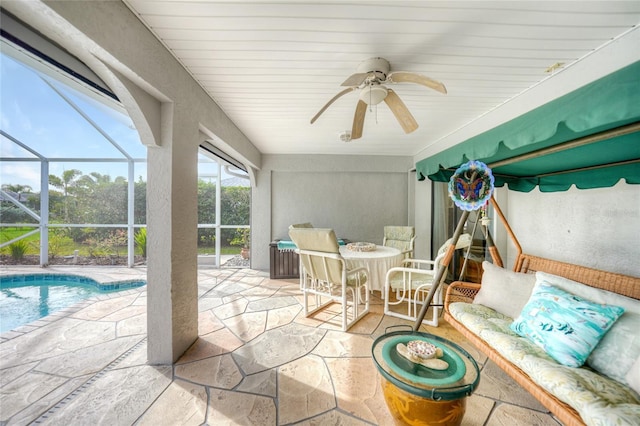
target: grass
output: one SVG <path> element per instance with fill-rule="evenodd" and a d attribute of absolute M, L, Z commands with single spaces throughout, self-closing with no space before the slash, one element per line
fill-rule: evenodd
<path fill-rule="evenodd" d="M 240 248 L 236 246 L 229 246 L 225 247 L 221 247 L 220 254 L 223 255 L 231 255 L 240 254 Z M 215 247 L 198 247 L 198 255 L 211 255 L 215 254 Z"/>
<path fill-rule="evenodd" d="M 0 243 L 4 243 L 8 241 L 12 240 L 33 230 L 38 229 L 37 227 L 3 227 L 0 233 Z M 30 242 L 35 241 L 39 241 L 39 233 L 34 233 L 34 234 L 24 239 L 25 241 Z"/>
<path fill-rule="evenodd" d="M 3 227 L 0 233 L 0 244 L 16 238 L 36 228 L 20 227 Z M 60 255 L 69 255 L 73 254 L 74 250 L 78 250 L 80 256 L 90 256 L 91 247 L 87 245 L 76 243 L 65 244 L 61 251 Z M 24 254 L 27 255 L 39 255 L 39 250 L 40 236 L 38 232 L 21 240 L 29 244 Z M 221 255 L 231 255 L 240 254 L 240 247 L 234 246 L 221 247 Z M 215 247 L 198 247 L 198 255 L 204 255 L 206 254 L 211 255 L 215 254 Z M 113 250 L 121 257 L 127 256 L 128 252 L 127 247 L 123 246 Z M 5 254 L 10 254 L 9 247 L 0 248 L 0 253 Z"/>

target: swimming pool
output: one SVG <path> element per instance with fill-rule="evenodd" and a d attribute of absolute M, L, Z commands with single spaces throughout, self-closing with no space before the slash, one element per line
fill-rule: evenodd
<path fill-rule="evenodd" d="M 31 322 L 86 299 L 100 294 L 111 293 L 143 286 L 147 282 L 142 280 L 135 280 L 106 283 L 100 283 L 90 278 L 74 275 L 50 274 L 27 274 L 25 275 L 10 275 L 0 277 L 0 332 L 12 330 L 20 326 Z"/>

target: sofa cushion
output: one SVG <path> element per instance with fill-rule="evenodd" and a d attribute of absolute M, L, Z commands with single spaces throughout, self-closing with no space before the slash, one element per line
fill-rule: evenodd
<path fill-rule="evenodd" d="M 518 317 L 511 326 L 512 330 L 524 337 L 528 338 L 543 349 L 558 362 L 569 367 L 579 367 L 583 365 L 589 355 L 608 330 L 624 311 L 621 307 L 594 303 L 581 297 L 552 286 L 545 282 L 540 281 L 535 284 L 531 297 Z"/>
<path fill-rule="evenodd" d="M 480 337 L 507 360 L 523 370 L 535 383 L 575 409 L 587 425 L 638 425 L 637 420 L 640 416 L 640 398 L 627 386 L 587 368 L 571 368 L 559 364 L 539 347 L 529 340 L 513 333 L 509 326 L 511 319 L 482 305 L 458 302 L 448 305 L 449 313 L 472 332 Z"/>
<path fill-rule="evenodd" d="M 591 287 L 569 279 L 542 272 L 536 272 L 537 281 L 542 281 L 571 293 L 578 294 L 585 298 L 598 303 L 619 306 L 625 309 L 625 313 L 618 319 L 598 344 L 587 359 L 586 364 L 605 375 L 624 383 L 628 383 L 626 376 L 640 353 L 640 301 L 611 292 Z"/>
<path fill-rule="evenodd" d="M 586 362 L 590 367 L 612 378 L 624 383 L 628 383 L 626 376 L 640 352 L 640 315 L 626 311 L 614 324 L 590 354 Z"/>
<path fill-rule="evenodd" d="M 629 370 L 625 377 L 627 382 L 633 390 L 634 389 L 640 396 L 640 355 Z"/>
<path fill-rule="evenodd" d="M 511 318 L 515 318 L 519 315 L 529 298 L 536 281 L 536 274 L 529 274 L 513 272 L 497 266 L 487 261 L 483 261 L 482 266 L 484 271 L 482 277 L 480 290 L 474 299 L 473 303 L 480 304 L 491 308 Z M 510 297 L 505 297 L 506 293 Z"/>

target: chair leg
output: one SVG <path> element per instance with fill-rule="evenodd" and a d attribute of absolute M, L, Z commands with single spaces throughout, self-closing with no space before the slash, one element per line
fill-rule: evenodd
<path fill-rule="evenodd" d="M 341 327 L 342 331 L 346 331 L 356 322 L 369 312 L 370 304 L 370 298 L 368 286 L 357 284 L 353 287 L 345 287 L 341 294 L 328 288 L 324 283 L 318 280 L 311 279 L 305 282 L 306 287 L 303 291 L 304 300 L 303 307 L 305 316 L 308 317 L 320 310 L 333 303 L 340 303 L 342 310 L 340 314 Z M 310 307 L 309 297 L 314 297 L 314 305 Z"/>
<path fill-rule="evenodd" d="M 348 310 L 347 293 L 346 288 L 344 288 L 342 294 L 341 300 L 342 310 L 342 316 L 341 314 L 342 320 L 342 331 L 346 331 L 349 327 L 348 326 Z"/>
<path fill-rule="evenodd" d="M 385 282 L 385 287 L 383 291 L 384 305 L 384 312 L 386 315 L 389 309 L 389 294 L 390 286 L 386 283 Z"/>
<path fill-rule="evenodd" d="M 395 289 L 395 297 L 396 301 L 391 303 L 390 299 L 390 295 L 393 290 L 389 286 L 385 285 L 384 293 L 384 313 L 387 314 L 392 311 L 390 309 L 390 305 L 398 305 L 406 301 L 408 291 L 405 289 Z M 408 314 L 410 314 L 410 308 L 408 308 Z"/>
<path fill-rule="evenodd" d="M 413 311 L 412 316 L 414 321 L 417 318 L 418 312 L 418 307 L 422 308 L 431 285 L 424 287 L 418 287 L 410 301 L 413 307 Z M 423 320 L 423 324 L 435 327 L 437 327 L 439 323 L 439 313 L 441 308 L 433 305 L 442 305 L 442 289 L 440 286 L 437 290 L 432 301 L 431 309 L 433 314 L 432 319 L 427 321 Z"/>
<path fill-rule="evenodd" d="M 341 315 L 342 319 L 342 331 L 346 331 L 359 320 L 369 313 L 370 303 L 369 289 L 367 285 L 356 284 L 355 287 L 349 287 L 344 291 L 342 299 L 342 311 Z M 351 297 L 351 301 L 350 303 L 347 294 L 347 290 L 349 291 Z M 349 316 L 349 307 L 352 311 L 350 318 Z M 360 305 L 364 305 L 362 310 Z"/>

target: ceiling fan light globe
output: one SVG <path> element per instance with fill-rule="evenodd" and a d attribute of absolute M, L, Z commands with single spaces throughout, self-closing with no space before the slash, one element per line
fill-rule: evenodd
<path fill-rule="evenodd" d="M 376 105 L 382 102 L 387 96 L 388 92 L 386 87 L 379 85 L 374 86 L 368 86 L 364 88 L 360 94 L 359 99 L 366 103 L 368 105 Z"/>

